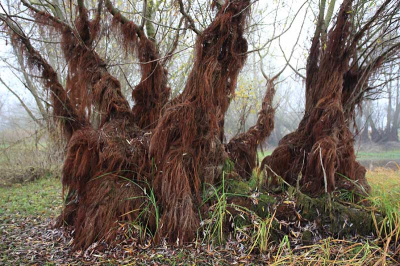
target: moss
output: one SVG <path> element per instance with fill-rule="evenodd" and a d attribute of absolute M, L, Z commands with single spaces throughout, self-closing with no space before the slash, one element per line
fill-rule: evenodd
<path fill-rule="evenodd" d="M 259 216 L 263 218 L 267 217 L 270 212 L 271 206 L 276 203 L 275 197 L 267 194 L 261 193 L 256 198 L 252 199 L 250 193 L 255 190 L 248 184 L 252 181 L 251 180 L 247 182 L 238 180 L 229 179 L 225 181 L 226 190 L 230 195 L 230 197 L 241 196 L 248 198 L 248 201 L 253 200 L 253 203 L 257 201 L 257 204 L 251 204 L 253 211 Z"/>
<path fill-rule="evenodd" d="M 259 216 L 263 218 L 267 217 L 270 212 L 271 206 L 276 203 L 276 198 L 272 196 L 265 194 L 261 194 L 258 199 L 258 203 L 255 207 L 255 211 L 257 214 Z"/>
<path fill-rule="evenodd" d="M 260 187 L 260 185 L 262 182 L 261 177 L 262 179 L 262 174 L 258 173 L 258 170 L 254 170 L 251 177 L 248 182 L 249 185 L 253 190 L 257 188 L 258 187 Z"/>
<path fill-rule="evenodd" d="M 313 243 L 313 235 L 311 231 L 307 230 L 303 232 L 302 236 L 301 240 L 302 239 L 303 244 L 308 245 Z"/>
<path fill-rule="evenodd" d="M 368 235 L 375 231 L 372 215 L 368 210 L 360 206 L 355 205 L 347 206 L 333 201 L 328 196 L 324 196 L 317 198 L 313 198 L 298 192 L 296 206 L 302 210 L 301 215 L 306 219 L 311 221 L 319 219 L 323 225 L 328 225 L 329 232 L 340 236 L 352 234 Z M 383 218 L 377 216 L 378 222 Z"/>
<path fill-rule="evenodd" d="M 312 198 L 298 191 L 290 185 L 287 190 L 290 199 L 296 201 L 296 209 L 301 209 L 300 213 L 303 218 L 309 221 L 317 221 L 317 224 L 324 225 L 324 230 L 335 235 L 342 236 L 358 234 L 363 235 L 368 235 L 375 232 L 374 222 L 371 213 L 364 207 L 356 205 L 344 205 L 336 201 L 328 195 L 324 195 L 317 198 Z M 273 206 L 277 204 L 277 200 L 274 196 L 263 193 L 253 200 L 249 194 L 254 190 L 250 184 L 251 180 L 247 182 L 239 180 L 230 179 L 225 181 L 226 191 L 233 197 L 237 196 L 249 198 L 247 199 L 259 202 L 256 204 L 251 204 L 251 210 L 255 212 L 259 217 L 264 218 L 270 215 Z M 377 220 L 378 224 L 382 220 L 382 216 L 377 215 Z M 308 240 L 306 232 L 306 241 Z"/>
<path fill-rule="evenodd" d="M 226 190 L 228 193 L 236 195 L 248 195 L 252 190 L 248 183 L 240 180 L 228 179 L 229 180 L 225 180 Z"/>
<path fill-rule="evenodd" d="M 302 193 L 298 193 L 296 197 L 296 204 L 302 211 L 301 215 L 306 219 L 308 220 L 312 220 L 319 216 L 320 210 L 318 209 L 325 209 L 324 204 L 324 200 L 317 198 L 312 199 L 306 195 Z"/>
<path fill-rule="evenodd" d="M 226 173 L 230 173 L 234 171 L 235 170 L 235 166 L 234 162 L 229 159 L 226 159 L 223 166 L 223 172 Z"/>

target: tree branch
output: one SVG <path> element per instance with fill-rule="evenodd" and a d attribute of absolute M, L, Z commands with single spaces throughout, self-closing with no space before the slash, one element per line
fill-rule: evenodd
<path fill-rule="evenodd" d="M 67 139 L 69 139 L 73 132 L 87 125 L 88 123 L 77 115 L 76 109 L 72 106 L 65 90 L 58 80 L 57 74 L 51 66 L 39 53 L 31 44 L 29 40 L 18 24 L 5 15 L 0 14 L 0 20 L 2 20 L 14 34 L 12 38 L 13 43 L 22 49 L 26 51 L 25 55 L 32 68 L 36 68 L 42 75 L 41 79 L 44 86 L 51 91 L 53 100 L 53 105 L 55 117 L 61 121 L 64 127 Z"/>
<path fill-rule="evenodd" d="M 185 10 L 184 5 L 182 1 L 183 0 L 178 0 L 179 5 L 181 14 L 186 18 L 190 25 L 190 27 L 188 27 L 198 35 L 201 33 L 201 32 L 196 28 L 195 23 L 193 19 Z"/>
<path fill-rule="evenodd" d="M 9 91 L 17 98 L 21 105 L 34 122 L 38 124 L 40 127 L 44 127 L 44 125 L 40 120 L 36 118 L 32 112 L 19 95 L 6 84 L 0 76 L 0 83 L 2 83 L 8 91 Z"/>

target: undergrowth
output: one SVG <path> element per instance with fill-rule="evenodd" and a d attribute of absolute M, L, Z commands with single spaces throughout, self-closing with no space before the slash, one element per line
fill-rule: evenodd
<path fill-rule="evenodd" d="M 398 265 L 400 253 L 400 188 L 400 173 L 392 170 L 381 169 L 375 172 L 368 172 L 367 176 L 373 188 L 371 195 L 366 198 L 361 197 L 361 201 L 370 201 L 369 206 L 365 209 L 370 211 L 374 218 L 376 234 L 365 237 L 356 235 L 343 238 L 337 238 L 329 237 L 320 239 L 311 244 L 303 242 L 302 232 L 291 231 L 277 239 L 271 232 L 278 226 L 286 226 L 275 219 L 275 212 L 263 218 L 259 217 L 252 211 L 229 202 L 228 198 L 236 196 L 249 198 L 253 196 L 241 194 L 237 195 L 226 191 L 224 178 L 219 187 L 211 187 L 209 192 L 211 196 L 205 199 L 214 203 L 211 207 L 210 218 L 203 221 L 203 240 L 209 247 L 218 244 L 223 244 L 230 239 L 239 240 L 245 247 L 247 254 L 258 253 L 269 258 L 270 265 Z M 338 200 L 352 204 L 359 200 L 361 196 L 347 191 L 338 192 Z M 258 185 L 257 178 L 253 177 L 248 183 Z M 232 228 L 228 235 L 226 228 L 227 222 Z M 229 209 L 234 209 L 238 212 L 234 215 Z M 238 217 L 242 218 L 240 223 L 236 222 Z M 384 218 L 380 220 L 379 214 L 383 214 Z"/>
<path fill-rule="evenodd" d="M 371 203 L 371 215 L 380 212 L 385 214 L 384 220 L 376 225 L 376 235 L 368 237 L 356 236 L 338 239 L 330 237 L 318 239 L 312 243 L 302 242 L 301 232 L 288 232 L 276 239 L 273 232 L 276 220 L 275 213 L 271 213 L 262 219 L 252 211 L 233 203 L 229 200 L 234 196 L 256 201 L 259 197 L 256 187 L 257 181 L 252 180 L 254 190 L 239 195 L 226 190 L 225 175 L 219 186 L 206 186 L 204 201 L 211 205 L 211 211 L 208 217 L 203 217 L 202 229 L 205 234 L 198 234 L 196 248 L 207 246 L 207 252 L 212 252 L 218 245 L 227 246 L 236 243 L 243 251 L 241 257 L 245 259 L 254 258 L 254 254 L 259 254 L 257 259 L 272 265 L 398 265 L 399 261 L 400 247 L 399 243 L 400 235 L 399 231 L 400 219 L 400 175 L 398 171 L 381 169 L 377 171 L 367 173 L 367 178 L 373 189 L 369 199 Z M 47 177 L 31 182 L 0 188 L 0 211 L 1 223 L 6 224 L 17 222 L 20 217 L 53 217 L 59 214 L 62 205 L 60 181 L 52 177 Z M 149 207 L 156 207 L 155 197 L 151 190 L 145 193 L 149 200 Z M 132 227 L 137 230 L 139 225 L 143 233 L 148 233 L 144 224 L 137 224 Z M 229 230 L 226 229 L 226 224 L 230 226 Z"/>

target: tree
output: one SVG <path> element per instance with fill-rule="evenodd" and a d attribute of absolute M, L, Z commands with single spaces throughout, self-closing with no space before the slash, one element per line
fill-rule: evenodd
<path fill-rule="evenodd" d="M 312 194 L 329 193 L 338 188 L 353 189 L 363 194 L 367 193 L 370 188 L 365 178 L 365 169 L 356 160 L 353 144 L 354 140 L 349 125 L 353 117 L 356 105 L 361 103 L 364 96 L 369 89 L 367 81 L 376 70 L 387 62 L 399 50 L 400 44 L 389 37 L 391 45 L 383 49 L 375 44 L 378 38 L 385 39 L 394 29 L 389 26 L 382 29 L 382 25 L 391 20 L 398 21 L 398 11 L 400 7 L 396 1 L 382 1 L 373 15 L 359 19 L 355 16 L 359 10 L 365 12 L 364 3 L 360 5 L 354 4 L 352 0 L 344 0 L 340 8 L 334 25 L 327 33 L 327 29 L 335 1 L 330 1 L 330 7 L 325 18 L 325 1 L 321 2 L 319 14 L 307 64 L 306 75 L 306 101 L 305 114 L 296 131 L 284 137 L 272 154 L 263 160 L 262 166 L 266 168 L 267 175 L 275 179 L 277 174 L 292 185 L 301 184 L 302 190 Z M 374 36 L 365 37 L 368 31 L 380 32 Z"/>
<path fill-rule="evenodd" d="M 5 97 L 0 97 L 0 115 L 2 115 L 3 108 L 4 106 L 5 100 L 3 98 Z"/>
<path fill-rule="evenodd" d="M 384 143 L 390 141 L 398 141 L 399 115 L 400 112 L 398 86 L 399 81 L 398 70 L 394 66 L 394 62 L 392 62 L 379 71 L 377 76 L 382 76 L 383 81 L 379 82 L 379 86 L 376 92 L 371 92 L 375 97 L 386 98 L 387 96 L 387 105 L 384 109 L 385 113 L 380 113 L 379 105 L 372 106 L 370 101 L 362 108 L 365 117 L 364 120 L 365 125 L 362 125 L 361 140 L 365 142 L 372 141 L 378 143 Z M 380 120 L 386 120 L 386 124 L 382 125 L 376 124 Z M 375 111 L 375 117 L 372 116 Z M 371 138 L 369 135 L 369 130 L 371 134 Z"/>
<path fill-rule="evenodd" d="M 200 225 L 200 216 L 206 216 L 211 204 L 203 201 L 209 195 L 204 187 L 248 177 L 255 166 L 257 149 L 273 129 L 275 108 L 272 103 L 275 92 L 275 81 L 289 64 L 290 56 L 284 68 L 272 78 L 263 73 L 267 81 L 267 89 L 256 125 L 227 144 L 224 143 L 224 119 L 236 88 L 239 72 L 243 67 L 249 52 L 245 34 L 252 4 L 255 0 L 214 1 L 206 13 L 210 23 L 204 27 L 187 13 L 193 2 L 175 2 L 181 16 L 171 25 L 160 24 L 153 20 L 159 7 L 168 1 L 143 1 L 140 24 L 128 18 L 109 0 L 99 1 L 89 9 L 84 0 L 71 1 L 71 6 L 62 11 L 56 1 L 50 4 L 32 3 L 27 0 L 22 0 L 23 5 L 33 14 L 32 19 L 40 25 L 42 32 L 55 33 L 59 36 L 67 73 L 64 85 L 55 69 L 32 43 L 33 39 L 26 34 L 14 15 L 0 14 L 0 18 L 9 29 L 12 43 L 24 57 L 30 72 L 40 79 L 50 96 L 52 116 L 63 127 L 63 136 L 67 143 L 62 180 L 67 200 L 57 224 L 74 228 L 74 248 L 86 248 L 96 241 L 113 242 L 124 229 L 120 224 L 126 222 L 138 222 L 156 235 L 156 241 L 166 240 L 179 244 L 193 240 Z M 307 69 L 306 114 L 292 142 L 278 148 L 268 160 L 272 160 L 271 169 L 287 167 L 288 160 L 275 161 L 282 150 L 301 156 L 304 149 L 311 153 L 306 159 L 305 179 L 317 180 L 311 192 L 318 190 L 324 176 L 329 193 L 334 187 L 336 163 L 362 174 L 362 169 L 356 163 L 346 116 L 350 116 L 360 95 L 342 99 L 342 93 L 349 93 L 353 79 L 348 78 L 350 59 L 369 24 L 362 25 L 360 31 L 353 36 L 350 30 L 352 0 L 345 0 L 339 13 L 336 26 L 327 34 L 321 16 L 313 41 Z M 109 29 L 116 37 L 125 54 L 139 59 L 140 81 L 132 91 L 133 108 L 120 82 L 112 73 L 109 61 L 102 57 L 100 48 L 109 49 L 110 45 L 101 46 L 101 39 Z M 193 65 L 184 87 L 177 96 L 171 99 L 168 83 L 167 64 L 177 48 L 182 33 L 192 31 L 195 38 Z M 160 31 L 173 28 L 175 32 L 167 49 L 160 44 L 165 36 L 158 34 L 155 25 L 160 26 Z M 248 208 L 252 208 L 252 199 L 231 199 Z M 230 158 L 237 169 L 225 177 L 225 168 L 231 164 Z M 361 67 L 374 69 L 383 63 L 382 59 Z M 112 28 L 101 28 L 107 17 L 112 17 Z M 299 167 L 300 157 L 293 157 L 293 167 Z M 325 22 L 332 17 L 332 2 Z M 293 144 L 305 148 L 291 151 Z M 292 184 L 292 176 L 281 175 Z M 367 79 L 362 70 L 359 80 Z M 312 201 L 307 197 L 303 197 L 303 201 Z M 246 183 L 239 183 L 249 190 Z"/>
<path fill-rule="evenodd" d="M 72 27 L 60 16 L 54 16 L 33 6 L 27 0 L 22 3 L 35 14 L 35 19 L 46 27 L 51 27 L 61 35 L 62 49 L 68 68 L 66 87 L 61 84 L 55 71 L 47 61 L 32 45 L 29 39 L 12 17 L 5 15 L 1 17 L 11 30 L 13 43 L 26 56 L 28 65 L 41 76 L 43 84 L 51 93 L 54 117 L 63 125 L 65 137 L 68 143 L 63 170 L 63 185 L 68 191 L 67 202 L 59 222 L 75 226 L 75 247 L 87 247 L 97 239 L 115 240 L 117 221 L 133 221 L 139 218 L 145 221 L 153 231 L 158 227 L 158 234 L 172 242 L 191 240 L 200 223 L 197 211 L 200 203 L 200 184 L 207 183 L 213 184 L 222 172 L 216 171 L 226 158 L 220 138 L 225 113 L 235 88 L 238 74 L 246 59 L 247 43 L 243 36 L 246 18 L 249 13 L 250 1 L 241 1 L 214 6 L 219 10 L 211 24 L 201 34 L 194 26 L 190 18 L 181 10 L 193 30 L 198 34 L 194 66 L 182 94 L 168 103 L 169 89 L 166 85 L 166 74 L 151 36 L 151 27 L 144 28 L 125 18 L 109 1 L 104 1 L 108 11 L 113 16 L 124 46 L 128 52 L 134 52 L 140 60 L 142 80 L 132 93 L 135 104 L 132 110 L 122 93 L 119 81 L 109 73 L 106 63 L 94 49 L 100 30 L 102 4 L 100 0 L 92 20 L 82 0 L 77 2 L 77 15 Z M 146 198 L 147 191 L 156 192 L 159 209 Z M 90 120 L 93 111 L 99 113 L 99 121 L 94 123 Z"/>
<path fill-rule="evenodd" d="M 384 133 L 384 141 L 399 141 L 398 135 L 399 121 L 400 108 L 399 101 L 399 77 L 395 74 L 398 77 L 393 79 L 391 74 L 385 76 L 389 79 L 386 84 L 388 92 L 388 98 L 387 115 L 386 119 L 387 121 Z M 393 64 L 390 67 L 390 73 L 393 73 Z M 392 102 L 393 94 L 394 94 L 394 104 Z M 394 93 L 393 87 L 397 88 Z M 393 84 L 397 84 L 394 87 Z"/>

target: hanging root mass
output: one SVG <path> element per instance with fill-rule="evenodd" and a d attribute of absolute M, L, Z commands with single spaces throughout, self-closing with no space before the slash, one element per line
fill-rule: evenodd
<path fill-rule="evenodd" d="M 314 194 L 325 192 L 329 193 L 338 188 L 350 189 L 365 195 L 370 189 L 365 178 L 366 169 L 357 162 L 353 146 L 354 142 L 353 136 L 349 128 L 349 121 L 345 116 L 342 97 L 346 97 L 343 93 L 344 76 L 349 67 L 352 41 L 350 33 L 351 13 L 352 1 L 346 0 L 342 5 L 338 14 L 336 24 L 329 33 L 327 38 L 326 49 L 322 50 L 320 46 L 320 32 L 316 31 L 312 44 L 307 66 L 306 95 L 307 95 L 306 112 L 297 130 L 283 138 L 272 154 L 264 159 L 262 163 L 262 168 L 267 170 L 267 174 L 275 183 L 277 174 L 292 185 L 299 183 L 303 191 Z"/>
<path fill-rule="evenodd" d="M 103 241 L 111 243 L 117 240 L 125 223 L 145 224 L 158 243 L 165 239 L 169 242 L 181 244 L 193 240 L 200 226 L 200 214 L 204 219 L 217 204 L 203 201 L 205 188 L 222 186 L 227 190 L 240 187 L 243 191 L 233 190 L 243 197 L 229 198 L 230 212 L 241 214 L 240 208 L 232 207 L 234 202 L 244 208 L 254 209 L 257 214 L 266 217 L 274 206 L 278 210 L 290 210 L 294 216 L 300 207 L 309 221 L 320 215 L 312 212 L 314 205 L 321 209 L 325 218 L 332 214 L 343 213 L 355 221 L 353 214 L 361 211 L 347 212 L 335 203 L 333 211 L 329 215 L 323 201 L 315 201 L 301 193 L 318 194 L 342 188 L 366 195 L 370 188 L 365 178 L 365 168 L 356 162 L 349 122 L 359 98 L 349 101 L 353 85 L 368 79 L 360 74 L 363 70 L 349 69 L 349 60 L 354 51 L 354 37 L 351 33 L 352 0 L 345 0 L 339 11 L 335 27 L 327 34 L 326 48 L 321 48 L 321 32 L 316 30 L 307 65 L 306 95 L 306 112 L 297 130 L 283 138 L 273 153 L 262 161 L 261 167 L 273 183 L 281 177 L 290 185 L 300 185 L 299 198 L 292 209 L 284 201 L 264 195 L 260 197 L 247 195 L 254 192 L 241 178 L 249 180 L 257 163 L 257 149 L 269 136 L 274 127 L 275 109 L 272 104 L 275 93 L 275 78 L 268 80 L 266 93 L 256 124 L 246 132 L 235 137 L 227 144 L 223 143 L 225 114 L 234 95 L 239 73 L 245 64 L 248 45 L 244 33 L 252 2 L 248 0 L 226 1 L 221 7 L 214 2 L 215 18 L 205 30 L 198 34 L 195 45 L 193 67 L 182 93 L 171 101 L 167 78 L 167 71 L 161 60 L 154 38 L 147 36 L 142 27 L 127 19 L 109 0 L 104 0 L 106 9 L 112 16 L 112 30 L 126 51 L 136 56 L 140 62 L 140 81 L 132 92 L 133 108 L 123 94 L 120 82 L 109 72 L 107 64 L 96 51 L 96 42 L 101 38 L 102 0 L 93 15 L 84 7 L 84 1 L 78 1 L 74 27 L 22 0 L 23 4 L 29 8 L 42 28 L 47 27 L 61 36 L 61 46 L 67 65 L 67 76 L 65 88 L 58 79 L 56 72 L 31 44 L 23 32 L 10 20 L 5 21 L 12 33 L 12 41 L 24 55 L 30 68 L 41 80 L 51 97 L 52 109 L 55 119 L 61 126 L 67 143 L 62 182 L 66 196 L 65 206 L 57 222 L 59 226 L 71 227 L 74 232 L 74 248 L 85 249 L 95 242 Z M 228 161 L 234 162 L 234 173 L 225 175 L 226 167 Z M 379 66 L 382 61 L 376 61 L 373 67 Z M 232 185 L 232 180 L 239 182 L 237 186 Z M 237 181 L 228 178 L 240 176 Z M 344 219 L 336 217 L 341 224 Z"/>

